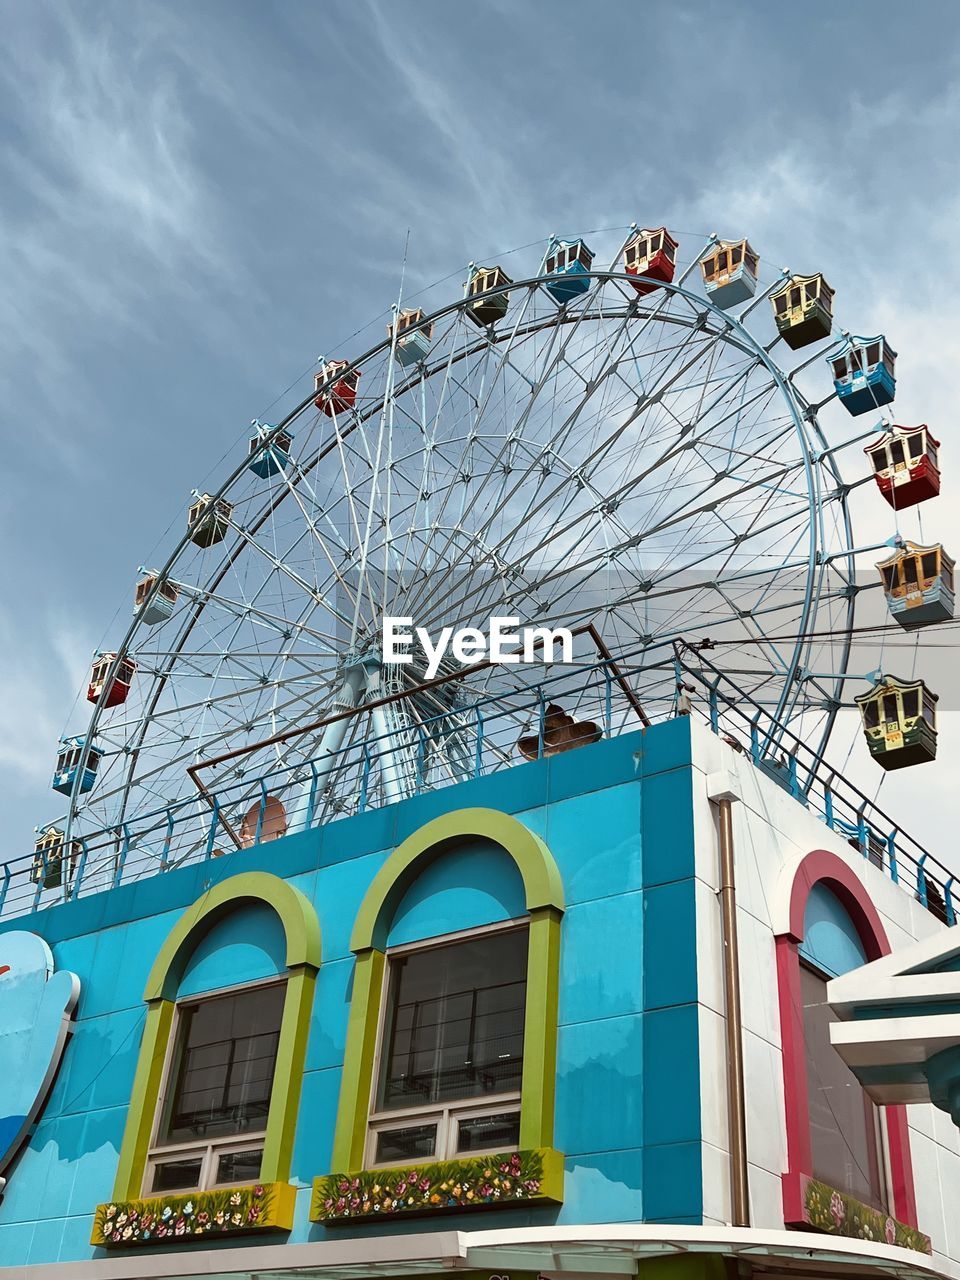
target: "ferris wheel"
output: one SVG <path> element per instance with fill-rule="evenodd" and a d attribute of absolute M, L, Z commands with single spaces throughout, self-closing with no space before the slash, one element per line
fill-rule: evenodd
<path fill-rule="evenodd" d="M 831 434 L 823 424 L 823 357 L 831 343 L 833 294 L 823 277 L 763 271 L 750 243 L 702 237 L 685 259 L 669 230 L 632 228 L 612 246 L 604 268 L 583 239 L 550 240 L 539 264 L 470 266 L 462 297 L 430 310 L 396 306 L 385 337 L 363 355 L 322 360 L 311 393 L 273 425 L 255 422 L 236 466 L 215 494 L 195 493 L 184 532 L 164 563 L 142 569 L 131 626 L 114 651 L 97 657 L 88 693 L 94 708 L 84 732 L 63 741 L 53 786 L 69 797 L 67 833 L 163 831 L 164 816 L 194 806 L 200 840 L 213 803 L 236 844 L 287 830 L 297 810 L 313 823 L 517 760 L 531 725 L 531 692 L 549 669 L 535 664 L 462 666 L 448 656 L 428 679 L 426 654 L 415 644 L 407 664 L 383 661 L 382 618 L 405 618 L 437 636 L 446 628 L 486 628 L 492 615 L 543 628 L 568 627 L 577 643 L 573 666 L 615 658 L 625 720 L 648 723 L 676 706 L 674 645 L 707 637 L 722 642 L 722 667 L 776 725 L 823 751 L 841 699 L 849 646 L 818 637 L 849 634 L 854 609 L 854 539 L 837 453 L 852 442 L 849 429 Z M 601 733 L 600 685 L 562 710 Z M 500 732 L 482 735 L 478 707 L 496 704 Z"/>

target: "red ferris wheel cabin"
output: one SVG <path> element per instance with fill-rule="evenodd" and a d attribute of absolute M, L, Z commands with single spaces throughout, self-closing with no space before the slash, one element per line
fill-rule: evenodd
<path fill-rule="evenodd" d="M 654 230 L 642 229 L 626 244 L 623 254 L 624 268 L 627 274 L 637 278 L 630 282 L 641 297 L 657 289 L 661 283 L 672 282 L 675 272 L 677 243 L 664 226 Z"/>
<path fill-rule="evenodd" d="M 939 442 L 933 437 L 925 423 L 915 427 L 892 426 L 874 443 L 866 447 L 865 452 L 870 458 L 879 490 L 889 504 L 896 510 L 902 510 L 937 496 L 940 490 L 940 474 L 938 462 Z"/>

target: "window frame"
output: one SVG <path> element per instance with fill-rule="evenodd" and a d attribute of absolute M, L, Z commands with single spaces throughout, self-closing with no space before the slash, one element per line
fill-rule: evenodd
<path fill-rule="evenodd" d="M 160 1088 L 157 1095 L 144 1164 L 141 1193 L 144 1198 L 177 1192 L 157 1192 L 152 1189 L 153 1173 L 157 1165 L 176 1158 L 187 1158 L 197 1155 L 202 1159 L 199 1185 L 184 1187 L 183 1191 L 205 1191 L 245 1184 L 241 1183 L 219 1183 L 207 1180 L 208 1173 L 215 1169 L 215 1162 L 225 1147 L 233 1151 L 261 1150 L 261 1159 L 268 1127 L 248 1133 L 222 1135 L 207 1139 L 164 1144 L 160 1143 L 159 1136 L 165 1124 L 174 1086 L 175 1065 L 178 1041 L 182 1024 L 182 1010 L 184 1006 L 206 1003 L 215 999 L 272 986 L 281 989 L 280 1018 L 281 1028 L 287 993 L 287 974 L 272 976 L 246 983 L 219 988 L 193 996 L 178 998 L 174 1004 L 171 1024 L 165 1049 Z M 268 1119 L 274 1092 L 280 1046 L 279 1040 L 267 1108 Z"/>
<path fill-rule="evenodd" d="M 463 840 L 488 839 L 500 846 L 515 864 L 523 881 L 525 914 L 529 929 L 526 1007 L 524 1025 L 524 1054 L 520 1110 L 520 1150 L 555 1153 L 554 1140 L 561 925 L 565 909 L 563 882 L 557 865 L 546 843 L 517 818 L 497 810 L 482 807 L 453 810 L 428 821 L 395 847 L 375 876 L 359 908 L 349 942 L 356 961 L 331 1161 L 332 1170 L 354 1171 L 363 1169 L 374 1078 L 373 1063 L 390 924 L 402 897 L 427 867 Z"/>
<path fill-rule="evenodd" d="M 800 985 L 800 945 L 804 940 L 806 904 L 814 886 L 821 883 L 834 894 L 856 930 L 868 961 L 889 953 L 890 945 L 881 919 L 860 876 L 845 858 L 819 847 L 783 869 L 773 909 L 786 1139 L 786 1169 L 782 1177 L 784 1224 L 809 1229 L 804 1206 L 804 1185 L 813 1177 L 803 1007 Z M 901 1104 L 882 1107 L 890 1207 L 890 1215 L 909 1227 L 918 1228 L 916 1197 L 906 1110 Z M 878 875 L 875 868 L 864 875 Z"/>
<path fill-rule="evenodd" d="M 285 970 L 265 980 L 285 979 L 286 987 L 280 1035 L 281 1044 L 272 1084 L 260 1181 L 264 1184 L 287 1184 L 289 1180 L 316 978 L 322 962 L 321 930 L 314 906 L 302 891 L 270 872 L 252 871 L 229 876 L 205 890 L 193 903 L 186 907 L 164 941 L 150 971 L 143 994 L 146 1012 L 130 1101 L 117 1162 L 112 1201 L 139 1199 L 144 1182 L 146 1153 L 151 1143 L 164 1066 L 170 1049 L 174 1007 L 189 958 L 209 928 L 244 903 L 266 904 L 281 921 L 286 941 Z"/>
<path fill-rule="evenodd" d="M 389 1015 L 392 962 L 399 957 L 438 949 L 480 937 L 526 930 L 528 937 L 526 981 L 529 974 L 530 956 L 529 916 L 523 916 L 386 948 L 380 992 L 375 1045 L 372 1063 L 371 1084 L 366 1117 L 365 1168 L 386 1168 L 397 1165 L 396 1159 L 380 1161 L 376 1160 L 376 1137 L 383 1130 L 405 1127 L 406 1122 L 427 1121 L 437 1117 L 437 1133 L 434 1152 L 426 1156 L 404 1159 L 403 1164 L 427 1164 L 505 1150 L 502 1146 L 459 1153 L 455 1150 L 453 1137 L 456 1120 L 463 1118 L 521 1110 L 522 1089 L 425 1104 L 406 1108 L 376 1109 L 385 1048 L 385 1033 Z M 528 992 L 525 988 L 525 1011 Z"/>

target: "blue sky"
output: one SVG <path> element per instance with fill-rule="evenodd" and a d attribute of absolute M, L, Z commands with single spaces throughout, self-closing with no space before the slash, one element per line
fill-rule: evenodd
<path fill-rule="evenodd" d="M 902 3 L 603 3 L 401 0 L 206 0 L 202 3 L 1 0 L 5 45 L 0 51 L 0 401 L 5 422 L 0 517 L 4 546 L 1 601 L 3 857 L 26 851 L 34 825 L 58 810 L 48 784 L 55 747 L 95 647 L 107 647 L 125 624 L 137 568 L 182 520 L 189 491 L 232 467 L 249 423 L 324 350 L 332 352 L 394 299 L 408 228 L 410 288 L 459 271 L 467 261 L 564 231 L 638 223 L 750 237 L 766 257 L 805 271 L 824 268 L 857 332 L 887 331 L 901 355 L 900 421 L 936 423 L 947 445 L 936 535 L 958 552 L 960 469 L 950 430 L 956 420 L 958 167 L 960 8 L 951 0 L 927 0 L 908 22 Z M 953 768 L 924 775 L 946 809 Z M 944 717 L 945 760 L 960 759 L 955 730 Z M 909 787 L 894 779 L 884 801 L 908 800 Z"/>

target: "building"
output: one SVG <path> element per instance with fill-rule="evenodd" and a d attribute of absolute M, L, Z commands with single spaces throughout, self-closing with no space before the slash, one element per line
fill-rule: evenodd
<path fill-rule="evenodd" d="M 799 790 L 793 756 L 773 766 L 686 714 L 314 828 L 212 858 L 203 849 L 179 868 L 71 896 L 42 890 L 0 920 L 0 1061 L 28 1086 L 0 1131 L 9 1148 L 0 1213 L 0 1280 L 242 1276 L 423 1277 L 456 1271 L 469 1277 L 707 1277 L 960 1276 L 960 1142 L 949 1117 L 928 1103 L 875 1107 L 831 1045 L 826 982 L 913 941 L 944 934 L 953 911 L 949 884 L 836 779 Z"/>

